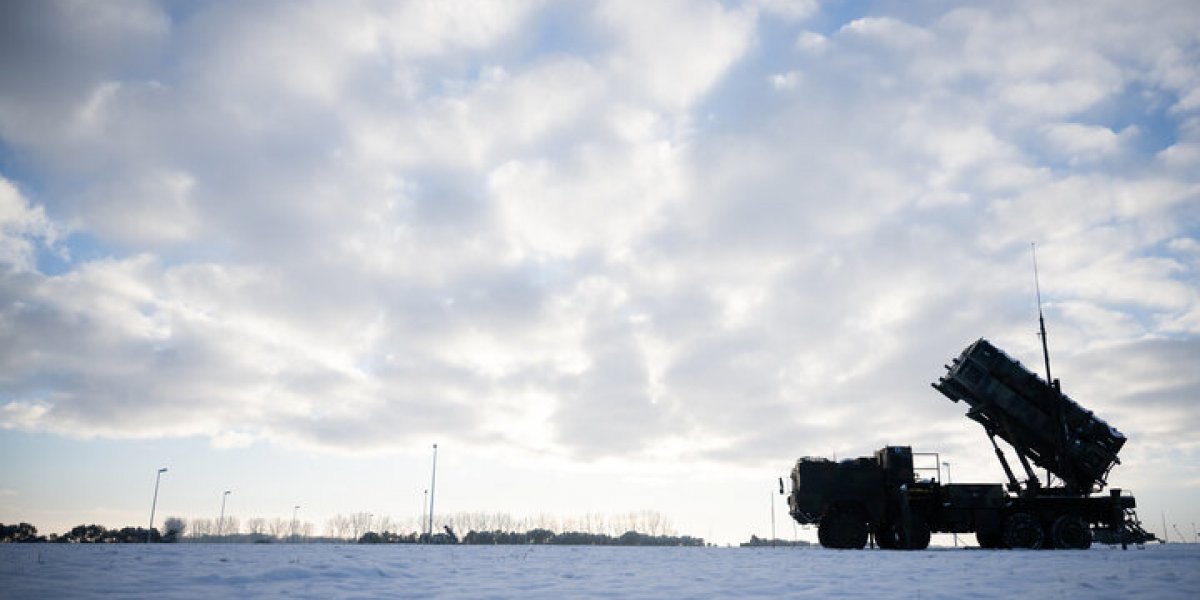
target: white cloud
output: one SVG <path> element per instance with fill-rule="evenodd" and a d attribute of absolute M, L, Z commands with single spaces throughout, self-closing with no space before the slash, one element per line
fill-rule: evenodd
<path fill-rule="evenodd" d="M 1194 10 L 1167 19 L 1154 9 L 971 5 L 939 16 L 896 7 L 839 24 L 825 37 L 816 3 L 609 3 L 583 14 L 538 4 L 417 2 L 375 9 L 358 5 L 211 5 L 180 15 L 141 5 L 42 61 L 29 58 L 53 44 L 33 40 L 2 56 L 23 68 L 0 81 L 0 133 L 8 159 L 0 186 L 0 258 L 13 267 L 0 275 L 0 391 L 7 427 L 104 436 L 203 435 L 225 448 L 258 440 L 352 451 L 397 448 L 440 434 L 486 450 L 562 457 L 619 456 L 751 465 L 801 451 L 863 452 L 904 435 L 971 453 L 957 415 L 926 388 L 940 363 L 983 334 L 1024 356 L 1034 353 L 1027 244 L 1038 241 L 1050 311 L 1065 363 L 1093 361 L 1106 346 L 1137 355 L 1148 341 L 1197 333 L 1195 126 L 1192 120 Z M 37 245 L 90 250 L 54 273 L 37 271 Z M 36 21 L 48 40 L 66 40 L 79 24 L 51 10 Z M 845 435 L 868 417 L 887 423 L 890 434 Z M 1146 391 L 1129 387 L 1111 396 L 1131 399 Z"/>
<path fill-rule="evenodd" d="M 1138 134 L 1135 126 L 1128 127 L 1120 132 L 1116 132 L 1106 127 L 1085 125 L 1077 123 L 1058 123 L 1045 127 L 1046 136 L 1052 148 L 1073 164 L 1082 164 L 1109 157 L 1119 153 L 1123 144 Z"/>
<path fill-rule="evenodd" d="M 641 96 L 666 110 L 674 111 L 687 110 L 745 53 L 751 43 L 754 21 L 752 12 L 727 10 L 715 2 L 692 3 L 615 1 L 606 3 L 598 12 L 599 19 L 618 42 L 606 63 L 606 68 L 615 74 L 624 94 L 634 98 Z"/>
<path fill-rule="evenodd" d="M 828 43 L 828 39 L 824 36 L 818 33 L 810 31 L 803 31 L 795 38 L 794 46 L 799 50 L 817 53 L 825 49 Z"/>
<path fill-rule="evenodd" d="M 802 73 L 795 71 L 788 71 L 790 72 L 773 74 L 767 79 L 773 88 L 783 91 L 795 89 L 802 81 Z"/>
<path fill-rule="evenodd" d="M 11 181 L 0 175 L 0 264 L 9 269 L 28 272 L 35 270 L 37 243 L 40 237 L 41 244 L 49 250 L 54 244 L 59 234 L 57 228 L 47 219 L 42 206 L 32 206 Z"/>
<path fill-rule="evenodd" d="M 815 0 L 753 0 L 747 4 L 755 7 L 762 12 L 772 17 L 780 17 L 787 20 L 804 20 L 814 15 L 819 9 L 819 3 Z"/>
<path fill-rule="evenodd" d="M 864 17 L 849 22 L 840 29 L 838 34 L 859 38 L 864 40 L 898 48 L 903 48 L 921 45 L 933 40 L 931 34 L 922 28 L 916 27 L 897 19 L 886 17 Z"/>
<path fill-rule="evenodd" d="M 585 148 L 576 156 L 566 157 L 565 164 L 540 161 L 530 164 L 514 161 L 500 167 L 489 176 L 489 193 L 493 196 L 505 234 L 511 236 L 522 254 L 545 254 L 558 258 L 570 258 L 582 251 L 603 249 L 619 255 L 634 241 L 659 224 L 657 220 L 665 206 L 681 198 L 682 187 L 679 151 L 667 142 L 654 142 L 636 145 L 607 148 Z"/>

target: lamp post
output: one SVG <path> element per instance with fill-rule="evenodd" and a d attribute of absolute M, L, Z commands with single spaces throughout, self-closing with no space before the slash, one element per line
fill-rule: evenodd
<path fill-rule="evenodd" d="M 429 542 L 432 542 L 432 534 L 435 495 L 436 481 L 437 447 L 436 442 L 433 446 L 433 455 L 432 472 L 430 492 L 429 503 L 429 511 L 427 532 L 429 536 Z"/>
<path fill-rule="evenodd" d="M 429 496 L 429 490 L 425 488 L 422 508 L 420 524 L 424 524 L 426 522 L 428 506 Z"/>
<path fill-rule="evenodd" d="M 949 462 L 942 462 L 941 464 L 946 468 L 947 482 L 948 484 L 952 483 L 952 480 L 950 468 L 951 466 Z M 954 547 L 958 547 L 957 533 L 953 533 L 953 539 Z"/>
<path fill-rule="evenodd" d="M 152 503 L 152 509 L 150 517 L 149 529 L 147 533 L 147 544 L 151 541 L 157 498 L 161 474 L 167 471 L 167 468 L 164 467 L 159 469 L 157 473 L 153 498 Z"/>
<path fill-rule="evenodd" d="M 774 548 L 776 544 L 776 531 L 774 498 L 775 494 L 773 490 L 769 493 L 771 524 L 771 546 Z"/>
<path fill-rule="evenodd" d="M 232 492 L 229 490 L 225 490 L 222 495 L 222 501 L 217 535 L 220 539 L 223 535 L 223 522 L 227 497 Z"/>
<path fill-rule="evenodd" d="M 301 505 L 295 505 L 293 511 L 293 515 L 291 531 L 292 542 L 295 543 L 296 539 L 297 517 L 297 512 Z"/>

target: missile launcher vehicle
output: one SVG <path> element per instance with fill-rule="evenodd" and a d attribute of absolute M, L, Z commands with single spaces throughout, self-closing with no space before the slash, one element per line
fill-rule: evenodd
<path fill-rule="evenodd" d="M 1153 539 L 1136 518 L 1134 497 L 1115 489 L 1102 494 L 1126 437 L 1062 393 L 1058 382 L 1041 379 L 984 338 L 967 347 L 933 386 L 952 401 L 968 405 L 967 417 L 982 425 L 1008 478 L 1007 484 L 942 484 L 940 457 L 931 453 L 914 453 L 909 446 L 888 446 L 867 457 L 838 461 L 821 458 L 800 458 L 791 472 L 790 514 L 799 524 L 817 524 L 820 544 L 831 548 L 863 548 L 871 540 L 884 549 L 922 549 L 928 546 L 932 533 L 974 533 L 982 548 L 1042 548 L 1087 549 L 1095 539 L 1105 543 L 1141 543 Z M 1013 449 L 1026 478 L 1019 480 L 996 440 L 997 436 Z M 1048 481 L 1042 483 L 1033 467 L 1045 469 Z"/>

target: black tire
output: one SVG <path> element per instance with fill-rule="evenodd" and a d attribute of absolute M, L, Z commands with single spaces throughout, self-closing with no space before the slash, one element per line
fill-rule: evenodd
<path fill-rule="evenodd" d="M 911 539 L 907 541 L 901 523 L 885 523 L 876 531 L 876 539 L 882 549 L 922 550 L 928 548 L 931 538 L 930 528 L 925 520 L 920 517 L 914 517 L 912 523 Z"/>
<path fill-rule="evenodd" d="M 906 549 L 917 550 L 924 550 L 928 548 L 931 540 L 931 531 L 930 527 L 926 521 L 919 517 L 914 517 L 911 526 L 911 538 Z"/>
<path fill-rule="evenodd" d="M 1043 546 L 1045 535 L 1041 524 L 1031 513 L 1019 512 L 1011 515 L 1006 519 L 1002 535 L 1002 541 L 1007 547 L 1017 549 L 1037 549 Z"/>
<path fill-rule="evenodd" d="M 997 549 L 1004 548 L 1003 535 L 998 532 L 976 532 L 976 537 L 979 547 L 983 549 Z"/>
<path fill-rule="evenodd" d="M 1090 548 L 1092 543 L 1092 534 L 1089 524 L 1080 515 L 1068 514 L 1059 517 L 1055 520 L 1051 528 L 1051 538 L 1056 548 L 1085 550 Z"/>
<path fill-rule="evenodd" d="M 889 550 L 897 548 L 897 542 L 894 527 L 889 523 L 885 522 L 876 527 L 874 531 L 874 535 L 876 542 L 880 548 Z"/>
<path fill-rule="evenodd" d="M 865 520 L 853 512 L 849 511 L 836 511 L 828 514 L 823 517 L 818 527 L 818 538 L 822 546 L 829 548 L 844 549 L 861 549 L 865 547 L 868 539 L 868 526 Z"/>
<path fill-rule="evenodd" d="M 923 550 L 928 548 L 931 538 L 931 534 L 930 527 L 924 519 L 918 516 L 914 516 L 910 525 L 911 529 L 907 540 L 901 523 L 897 523 L 893 525 L 894 534 L 897 548 L 907 550 Z"/>

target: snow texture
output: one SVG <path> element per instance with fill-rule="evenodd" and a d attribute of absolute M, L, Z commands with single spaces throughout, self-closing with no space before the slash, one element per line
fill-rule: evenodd
<path fill-rule="evenodd" d="M 619 598 L 788 597 L 989 598 L 1002 597 L 1109 598 L 1200 598 L 1200 544 L 1155 545 L 1126 551 L 1102 546 L 1088 551 L 999 551 L 943 549 L 916 552 L 803 549 L 550 547 L 538 546 L 454 547 L 323 545 L 116 545 L 0 544 L 0 598 L 227 598 L 232 597 L 355 598 L 434 597 L 492 598 L 609 597 Z"/>

